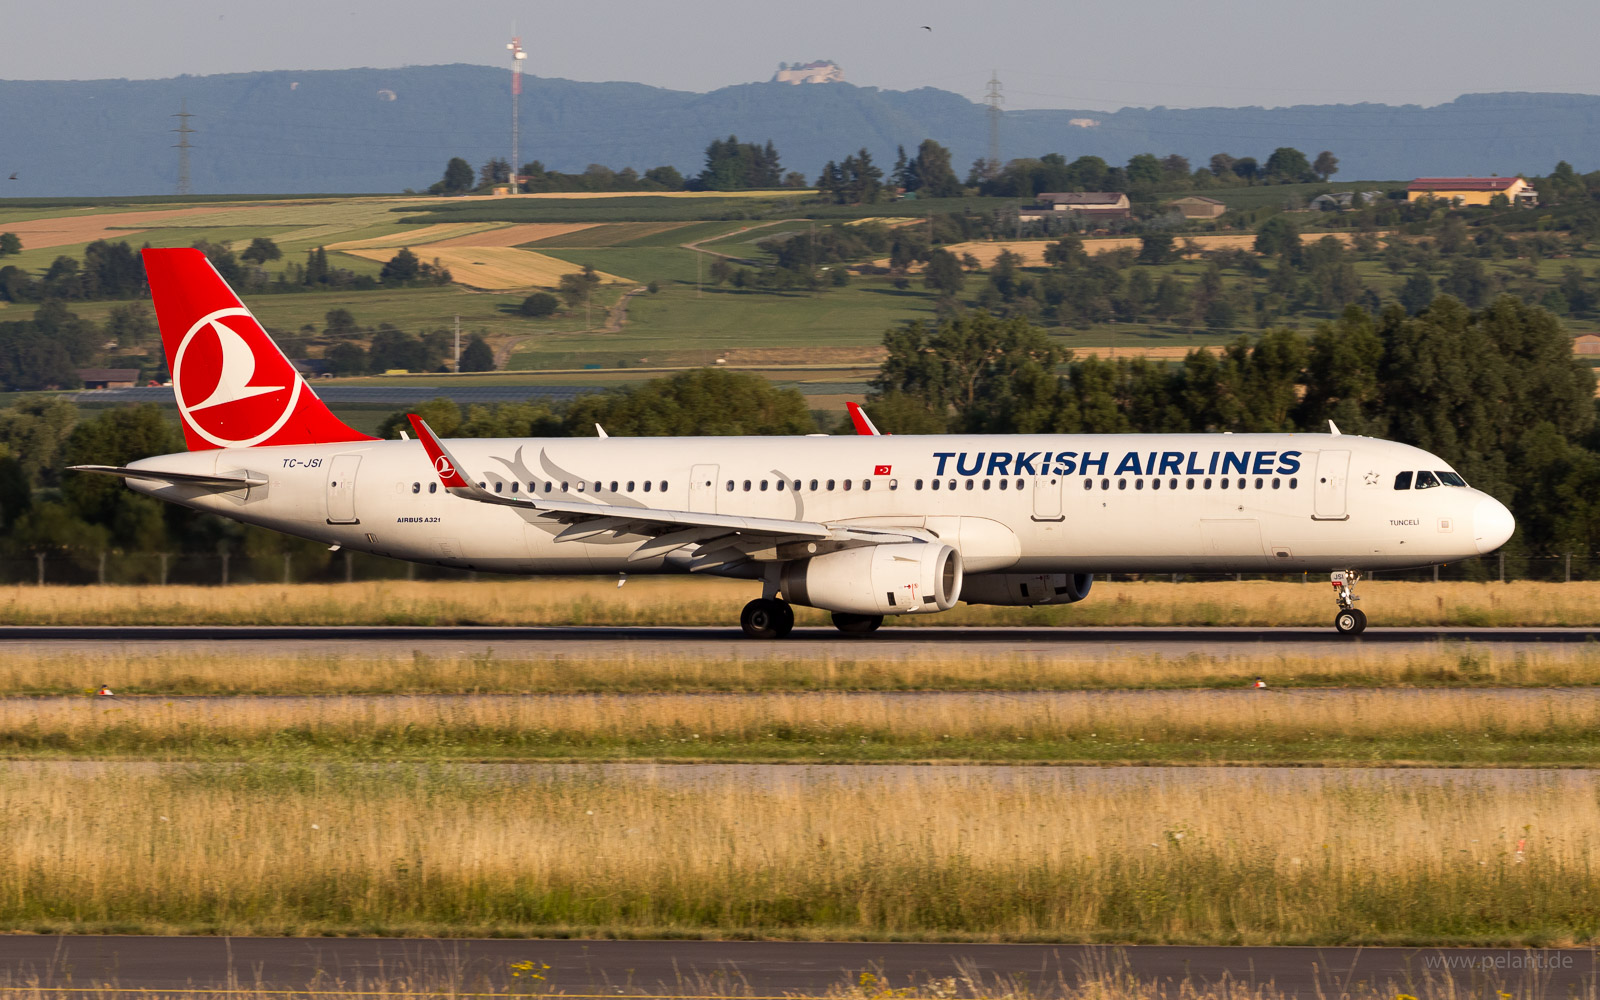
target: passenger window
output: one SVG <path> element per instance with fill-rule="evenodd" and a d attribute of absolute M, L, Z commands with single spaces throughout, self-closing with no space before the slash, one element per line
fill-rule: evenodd
<path fill-rule="evenodd" d="M 635 481 L 627 481 L 627 492 L 633 492 L 635 489 Z"/>
<path fill-rule="evenodd" d="M 786 481 L 782 480 L 777 480 L 775 483 L 775 488 L 779 491 L 784 491 L 786 487 Z"/>
<path fill-rule="evenodd" d="M 872 485 L 872 479 L 863 479 L 863 490 L 870 490 Z"/>
<path fill-rule="evenodd" d="M 1172 478 L 1169 483 L 1169 488 L 1174 490 L 1178 488 L 1178 482 L 1177 478 Z"/>
<path fill-rule="evenodd" d="M 923 489 L 923 485 L 924 481 L 920 479 L 915 480 L 914 487 L 915 490 L 920 491 Z M 935 479 L 935 485 L 937 482 Z"/>
<path fill-rule="evenodd" d="M 1297 488 L 1298 482 L 1297 478 L 1290 478 L 1288 483 L 1289 489 L 1293 490 Z"/>
<path fill-rule="evenodd" d="M 842 488 L 845 492 L 851 490 L 852 486 L 852 481 L 847 479 L 842 481 Z"/>
<path fill-rule="evenodd" d="M 1456 473 L 1447 471 L 1438 471 L 1437 475 L 1444 485 L 1456 487 L 1467 487 L 1464 479 Z"/>
<path fill-rule="evenodd" d="M 826 487 L 827 491 L 833 491 L 835 488 L 835 480 L 827 480 Z"/>
<path fill-rule="evenodd" d="M 494 492 L 498 494 L 502 492 L 503 482 L 497 481 L 494 485 Z"/>
<path fill-rule="evenodd" d="M 668 490 L 668 481 L 661 481 L 660 486 L 660 491 L 664 492 Z M 711 485 L 708 482 L 707 485 Z"/>
<path fill-rule="evenodd" d="M 1110 487 L 1110 481 L 1108 478 L 1104 478 L 1101 480 L 1100 487 L 1103 490 L 1108 490 Z"/>
<path fill-rule="evenodd" d="M 586 483 L 580 481 L 577 485 L 577 492 L 581 493 L 585 492 Z"/>
<path fill-rule="evenodd" d="M 888 482 L 888 486 L 891 491 L 894 491 L 898 489 L 897 479 L 890 479 Z"/>
<path fill-rule="evenodd" d="M 1127 487 L 1127 479 L 1120 479 L 1117 481 L 1119 490 L 1125 490 Z"/>
<path fill-rule="evenodd" d="M 650 492 L 652 487 L 652 481 L 643 481 L 643 492 Z"/>
<path fill-rule="evenodd" d="M 1203 480 L 1203 489 L 1208 490 L 1212 489 L 1212 481 L 1209 477 Z"/>
<path fill-rule="evenodd" d="M 752 487 L 752 482 L 748 480 L 743 481 L 743 491 L 747 492 L 751 491 Z"/>
<path fill-rule="evenodd" d="M 1272 489 L 1276 490 L 1280 488 L 1280 482 L 1281 482 L 1279 478 L 1273 478 L 1271 483 Z"/>
<path fill-rule="evenodd" d="M 1195 480 L 1192 478 L 1188 478 L 1186 481 L 1186 489 L 1191 490 L 1195 489 Z"/>
<path fill-rule="evenodd" d="M 1262 489 L 1264 485 L 1264 481 L 1263 478 L 1257 478 L 1254 485 L 1257 490 Z"/>
<path fill-rule="evenodd" d="M 726 482 L 726 491 L 733 491 L 735 488 L 735 483 L 732 479 Z"/>
<path fill-rule="evenodd" d="M 569 481 L 562 481 L 561 488 L 562 492 L 569 492 Z"/>
<path fill-rule="evenodd" d="M 1092 490 L 1094 485 L 1093 480 L 1088 478 L 1084 479 L 1084 486 L 1085 490 Z"/>
<path fill-rule="evenodd" d="M 611 481 L 609 487 L 609 492 L 615 493 L 618 492 L 618 481 Z M 600 488 L 600 484 L 596 483 L 597 492 Z"/>
<path fill-rule="evenodd" d="M 760 491 L 767 491 L 769 486 L 768 480 L 761 480 L 759 486 Z"/>
<path fill-rule="evenodd" d="M 1225 477 L 1219 480 L 1219 488 L 1225 490 L 1229 488 L 1229 480 Z"/>
<path fill-rule="evenodd" d="M 1024 480 L 1020 478 L 1016 480 L 1016 489 L 1020 490 L 1024 488 Z"/>
<path fill-rule="evenodd" d="M 517 482 L 511 482 L 511 493 L 515 494 L 518 493 L 520 484 Z"/>
<path fill-rule="evenodd" d="M 809 483 L 809 489 L 814 492 L 818 490 L 818 480 L 811 480 Z"/>
<path fill-rule="evenodd" d="M 1009 487 L 1009 480 L 1005 479 L 1001 479 L 998 484 L 1000 490 L 1007 490 Z"/>
<path fill-rule="evenodd" d="M 1157 490 L 1161 489 L 1161 481 L 1158 477 L 1152 480 L 1152 489 Z"/>
<path fill-rule="evenodd" d="M 974 490 L 976 485 L 975 480 L 971 479 L 967 479 L 965 482 L 965 488 L 968 492 Z"/>
<path fill-rule="evenodd" d="M 957 480 L 952 478 L 948 481 L 947 486 L 949 490 L 953 491 L 957 489 Z"/>
<path fill-rule="evenodd" d="M 436 493 L 438 485 L 437 483 L 430 483 L 428 491 L 431 494 Z"/>
<path fill-rule="evenodd" d="M 414 482 L 412 486 L 412 491 L 414 495 L 420 492 L 420 483 Z"/>
<path fill-rule="evenodd" d="M 537 483 L 534 481 L 530 481 L 528 484 L 528 493 L 533 494 L 537 492 Z"/>
<path fill-rule="evenodd" d="M 594 482 L 594 491 L 598 493 L 602 491 L 602 482 Z M 613 493 L 615 490 L 615 483 L 613 483 Z"/>
<path fill-rule="evenodd" d="M 1240 477 L 1237 482 L 1237 488 L 1242 489 L 1246 488 L 1246 478 Z"/>
<path fill-rule="evenodd" d="M 1439 481 L 1432 472 L 1423 470 L 1416 473 L 1414 487 L 1418 490 L 1437 487 L 1441 485 Z"/>
<path fill-rule="evenodd" d="M 1413 471 L 1404 471 L 1396 474 L 1394 485 L 1394 490 L 1407 490 L 1411 489 L 1413 475 Z"/>
<path fill-rule="evenodd" d="M 1134 482 L 1136 491 L 1143 490 L 1144 486 L 1144 482 L 1142 478 L 1138 478 L 1134 480 Z"/>

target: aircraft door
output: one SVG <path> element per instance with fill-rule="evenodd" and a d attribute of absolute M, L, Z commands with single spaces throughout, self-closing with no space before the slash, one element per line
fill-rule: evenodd
<path fill-rule="evenodd" d="M 337 455 L 331 460 L 327 481 L 327 522 L 331 524 L 354 524 L 359 523 L 355 508 L 355 487 L 357 472 L 361 459 L 360 455 Z"/>
<path fill-rule="evenodd" d="M 690 471 L 689 511 L 701 513 L 716 513 L 716 482 L 720 466 L 712 464 L 694 465 Z"/>
<path fill-rule="evenodd" d="M 1346 489 L 1350 452 L 1345 450 L 1329 451 L 1319 451 L 1314 492 L 1314 520 L 1344 520 L 1348 518 L 1346 503 Z"/>
<path fill-rule="evenodd" d="M 1032 520 L 1037 521 L 1064 521 L 1062 506 L 1062 493 L 1064 477 L 1052 475 L 1039 475 L 1033 479 L 1033 509 Z"/>

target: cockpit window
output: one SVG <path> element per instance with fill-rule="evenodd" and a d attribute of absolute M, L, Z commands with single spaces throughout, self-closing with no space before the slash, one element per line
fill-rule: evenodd
<path fill-rule="evenodd" d="M 1411 489 L 1413 475 L 1413 471 L 1403 471 L 1396 475 L 1394 486 L 1395 490 L 1407 490 Z"/>
<path fill-rule="evenodd" d="M 1421 470 L 1416 473 L 1415 484 L 1416 489 L 1424 489 L 1437 487 L 1441 485 L 1439 480 L 1434 473 L 1426 470 Z"/>
<path fill-rule="evenodd" d="M 1443 483 L 1448 486 L 1459 487 L 1467 487 L 1465 481 L 1459 474 L 1448 471 L 1438 471 L 1436 474 Z"/>

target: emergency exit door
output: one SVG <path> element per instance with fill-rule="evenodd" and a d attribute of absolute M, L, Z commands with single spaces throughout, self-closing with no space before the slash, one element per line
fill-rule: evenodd
<path fill-rule="evenodd" d="M 1350 453 L 1344 450 L 1334 451 L 1323 451 L 1319 453 L 1316 471 L 1316 479 L 1313 484 L 1314 498 L 1314 520 L 1345 520 L 1348 516 L 1346 505 L 1346 490 Z"/>
<path fill-rule="evenodd" d="M 716 513 L 716 480 L 718 476 L 719 466 L 711 464 L 693 465 L 690 474 L 689 503 L 688 508 L 690 512 Z"/>
<path fill-rule="evenodd" d="M 1032 519 L 1036 521 L 1061 521 L 1065 519 L 1062 510 L 1062 493 L 1064 478 L 1060 476 L 1040 475 L 1033 479 L 1033 508 Z"/>
<path fill-rule="evenodd" d="M 332 459 L 329 469 L 326 492 L 328 513 L 327 520 L 329 524 L 352 524 L 359 523 L 355 507 L 355 486 L 358 467 L 362 458 L 358 455 L 339 455 Z"/>

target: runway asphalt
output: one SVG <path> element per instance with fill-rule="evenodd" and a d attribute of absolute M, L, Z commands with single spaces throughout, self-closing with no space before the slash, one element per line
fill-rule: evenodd
<path fill-rule="evenodd" d="M 58 988 L 112 986 L 125 990 L 178 988 L 312 990 L 379 984 L 417 993 L 447 986 L 466 992 L 522 991 L 534 985 L 511 975 L 514 963 L 549 964 L 537 991 L 571 996 L 685 996 L 814 994 L 855 981 L 863 970 L 886 976 L 894 987 L 921 986 L 934 979 L 974 972 L 988 984 L 1024 976 L 1036 995 L 1047 996 L 1096 972 L 1115 970 L 1171 986 L 1188 979 L 1199 987 L 1229 979 L 1306 997 L 1385 991 L 1427 995 L 1423 984 L 1453 978 L 1462 996 L 1490 995 L 1497 986 L 1520 996 L 1590 995 L 1596 979 L 1594 951 L 1582 950 L 1138 946 L 1119 948 L 1080 945 L 562 940 L 315 939 L 80 936 L 0 936 L 0 990 L 30 981 Z"/>
<path fill-rule="evenodd" d="M 1272 655 L 1287 649 L 1314 656 L 1344 654 L 1354 648 L 1421 649 L 1442 644 L 1478 643 L 1516 650 L 1580 645 L 1600 640 L 1600 628 L 1371 628 L 1358 638 L 1339 637 L 1331 628 L 1155 628 L 1133 627 L 1037 628 L 886 627 L 867 636 L 845 636 L 831 628 L 800 628 L 783 641 L 748 640 L 737 628 L 706 627 L 141 626 L 0 626 L 0 653 L 180 653 L 227 652 L 282 655 L 323 654 L 382 657 L 419 652 L 430 655 L 468 655 L 489 652 L 506 657 L 688 654 L 714 659 L 886 657 L 1024 654 L 1098 658 L 1123 654 L 1174 656 L 1198 652 L 1221 656 Z"/>

